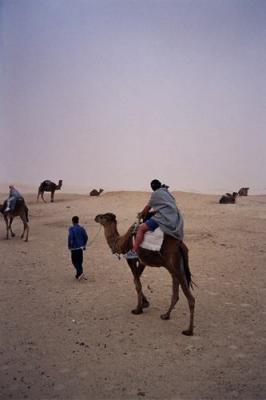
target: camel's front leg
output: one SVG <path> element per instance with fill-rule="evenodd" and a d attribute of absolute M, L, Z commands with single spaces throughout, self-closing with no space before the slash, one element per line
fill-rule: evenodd
<path fill-rule="evenodd" d="M 133 309 L 132 312 L 134 315 L 143 313 L 143 308 L 147 308 L 149 305 L 149 303 L 142 291 L 142 285 L 140 279 L 140 277 L 145 267 L 145 265 L 139 263 L 139 261 L 131 260 L 127 260 L 128 263 L 130 267 L 134 278 L 134 282 L 137 293 L 137 297 L 138 301 L 136 309 Z"/>
<path fill-rule="evenodd" d="M 51 202 L 54 202 L 54 192 L 51 192 Z"/>
<path fill-rule="evenodd" d="M 161 319 L 166 320 L 170 319 L 170 316 L 171 312 L 175 306 L 179 298 L 179 282 L 177 277 L 172 275 L 172 297 L 170 306 L 167 312 L 166 313 L 161 315 Z"/>
<path fill-rule="evenodd" d="M 9 230 L 10 232 L 12 237 L 16 236 L 15 235 L 12 230 L 11 226 L 13 221 L 13 219 L 11 216 L 8 220 L 8 217 L 6 216 L 3 218 L 5 219 L 6 227 L 6 238 L 8 241 L 9 237 Z"/>
<path fill-rule="evenodd" d="M 8 241 L 9 237 L 9 224 L 8 219 L 6 215 L 4 215 L 4 219 L 6 224 L 6 238 Z"/>
<path fill-rule="evenodd" d="M 9 229 L 12 237 L 16 236 L 15 235 L 15 234 L 12 230 L 12 223 L 14 218 L 12 217 L 10 218 Z"/>
<path fill-rule="evenodd" d="M 44 203 L 46 203 L 45 199 L 44 198 L 44 192 L 42 192 L 41 195 L 41 197 Z"/>
<path fill-rule="evenodd" d="M 132 312 L 134 314 L 139 314 L 143 313 L 142 300 L 142 287 L 141 282 L 138 276 L 134 276 L 134 280 L 135 286 L 137 293 L 137 297 L 138 301 L 136 309 L 133 309 Z"/>

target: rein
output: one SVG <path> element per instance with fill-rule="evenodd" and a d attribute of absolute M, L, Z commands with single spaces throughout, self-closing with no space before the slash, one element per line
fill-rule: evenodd
<path fill-rule="evenodd" d="M 112 244 L 110 244 L 111 249 L 113 254 L 117 256 L 119 260 L 121 259 L 121 255 L 115 251 L 115 249 L 117 242 L 119 239 L 119 237 L 118 237 L 116 238 L 115 238 Z M 140 223 L 139 220 L 135 222 L 134 223 L 131 228 L 131 234 L 130 232 L 131 238 L 136 235 L 137 230 Z"/>
<path fill-rule="evenodd" d="M 100 225 L 98 230 L 96 234 L 95 235 L 92 240 L 90 240 L 89 245 L 88 243 L 86 247 L 90 247 L 91 245 L 95 240 L 99 234 L 100 231 L 102 226 Z"/>

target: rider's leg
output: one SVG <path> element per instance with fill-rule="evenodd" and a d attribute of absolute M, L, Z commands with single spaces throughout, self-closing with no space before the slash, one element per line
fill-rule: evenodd
<path fill-rule="evenodd" d="M 138 252 L 140 246 L 144 238 L 144 234 L 149 230 L 149 226 L 145 223 L 141 223 L 143 224 L 139 225 L 136 236 L 135 241 L 133 245 L 133 251 Z"/>

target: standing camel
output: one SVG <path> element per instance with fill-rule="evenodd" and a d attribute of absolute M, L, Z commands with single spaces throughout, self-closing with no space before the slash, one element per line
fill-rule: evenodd
<path fill-rule="evenodd" d="M 39 196 L 41 195 L 42 200 L 45 202 L 43 195 L 44 195 L 44 192 L 51 192 L 51 202 L 54 202 L 54 194 L 56 190 L 61 190 L 61 189 L 63 182 L 62 180 L 59 180 L 58 184 L 55 183 L 49 180 L 44 180 L 40 185 L 38 190 L 37 201 L 39 200 Z"/>
<path fill-rule="evenodd" d="M 248 196 L 248 192 L 249 188 L 247 187 L 243 187 L 238 191 L 238 195 L 241 196 Z"/>
<path fill-rule="evenodd" d="M 180 285 L 188 301 L 190 312 L 189 328 L 181 333 L 188 336 L 193 335 L 194 312 L 195 300 L 190 289 L 192 286 L 191 275 L 188 262 L 188 250 L 184 243 L 168 235 L 164 234 L 164 240 L 160 252 L 156 252 L 141 248 L 138 253 L 139 259 L 128 259 L 127 262 L 133 274 L 138 301 L 136 309 L 132 310 L 132 314 L 139 314 L 143 313 L 143 308 L 149 307 L 149 302 L 143 293 L 140 278 L 142 273 L 146 266 L 157 267 L 164 266 L 168 271 L 172 278 L 172 297 L 170 306 L 166 313 L 161 315 L 161 319 L 168 320 L 173 309 L 179 298 L 179 285 Z M 95 221 L 103 226 L 106 240 L 113 253 L 124 254 L 132 248 L 132 242 L 134 225 L 130 227 L 126 233 L 121 237 L 118 232 L 116 216 L 110 212 L 105 214 L 100 214 L 95 217 Z"/>
<path fill-rule="evenodd" d="M 98 192 L 96 189 L 94 189 L 90 192 L 90 196 L 98 196 L 105 190 L 101 188 L 100 188 Z"/>
<path fill-rule="evenodd" d="M 0 212 L 3 214 L 6 225 L 6 239 L 9 239 L 9 230 L 13 238 L 15 235 L 13 231 L 11 226 L 14 218 L 18 216 L 20 217 L 23 223 L 24 228 L 22 233 L 21 238 L 24 238 L 24 234 L 26 233 L 25 239 L 26 243 L 28 240 L 29 230 L 29 226 L 28 221 L 29 223 L 28 212 L 28 208 L 26 205 L 24 200 L 22 200 L 18 199 L 16 203 L 15 208 L 14 210 L 11 210 L 7 212 L 3 211 L 6 209 L 7 201 L 5 201 L 3 205 L 0 205 Z"/>

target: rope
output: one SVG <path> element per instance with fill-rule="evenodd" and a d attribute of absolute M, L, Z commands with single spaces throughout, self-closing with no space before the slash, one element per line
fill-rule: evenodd
<path fill-rule="evenodd" d="M 100 224 L 98 231 L 95 235 L 92 240 L 90 240 L 89 245 L 88 243 L 86 247 L 90 247 L 91 245 L 95 240 L 99 234 L 100 231 L 102 226 Z"/>

